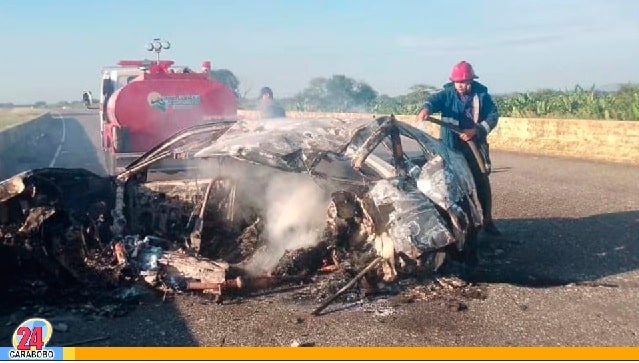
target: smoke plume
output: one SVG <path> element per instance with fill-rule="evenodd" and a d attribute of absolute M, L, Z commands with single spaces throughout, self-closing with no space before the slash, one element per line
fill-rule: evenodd
<path fill-rule="evenodd" d="M 259 249 L 247 264 L 247 270 L 251 273 L 260 274 L 273 269 L 287 250 L 293 250 L 316 245 L 326 223 L 326 213 L 330 200 L 330 194 L 315 183 L 309 175 L 283 172 L 272 168 L 240 161 L 229 158 L 220 163 L 212 162 L 206 169 L 207 178 L 212 172 L 217 177 L 232 178 L 236 183 L 236 201 L 239 215 L 247 215 L 253 211 L 258 213 L 264 222 L 263 238 L 266 242 L 265 248 Z"/>
<path fill-rule="evenodd" d="M 267 248 L 259 251 L 253 257 L 248 266 L 248 270 L 256 272 L 267 271 L 274 267 L 286 251 L 313 246 L 317 243 L 326 221 L 326 211 L 329 201 L 328 195 L 307 176 L 295 174 L 274 174 L 269 180 L 264 195 L 265 238 L 268 242 Z"/>

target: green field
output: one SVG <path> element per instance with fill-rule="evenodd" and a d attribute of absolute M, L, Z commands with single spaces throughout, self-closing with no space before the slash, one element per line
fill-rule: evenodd
<path fill-rule="evenodd" d="M 47 112 L 47 110 L 40 109 L 22 108 L 13 108 L 11 109 L 0 109 L 0 130 L 28 121 L 37 117 Z"/>
<path fill-rule="evenodd" d="M 616 92 L 599 92 L 592 89 L 585 89 L 578 86 L 573 90 L 564 91 L 549 90 L 517 94 L 508 96 L 495 97 L 495 101 L 502 116 L 538 118 L 542 117 L 553 118 L 569 118 L 603 120 L 639 120 L 639 85 L 624 85 Z"/>
<path fill-rule="evenodd" d="M 497 96 L 493 96 L 501 117 L 528 118 L 557 118 L 607 120 L 639 120 L 639 85 L 633 84 L 622 85 L 619 90 L 612 92 L 605 92 L 597 91 L 593 88 L 588 89 L 577 86 L 571 90 L 543 90 L 531 92 Z M 417 89 L 417 92 L 393 98 L 378 98 L 372 109 L 375 113 L 415 114 L 419 111 L 428 93 L 421 89 Z"/>

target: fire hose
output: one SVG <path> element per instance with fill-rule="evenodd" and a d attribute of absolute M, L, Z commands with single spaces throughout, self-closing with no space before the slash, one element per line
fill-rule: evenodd
<path fill-rule="evenodd" d="M 473 139 L 466 141 L 470 149 L 473 154 L 482 174 L 487 174 L 488 172 L 486 167 L 485 160 L 483 156 L 479 150 L 477 145 Z M 430 116 L 424 119 L 424 120 L 438 125 L 442 127 L 446 127 L 453 132 L 459 135 L 463 134 L 463 130 L 456 125 L 451 123 L 446 122 Z"/>

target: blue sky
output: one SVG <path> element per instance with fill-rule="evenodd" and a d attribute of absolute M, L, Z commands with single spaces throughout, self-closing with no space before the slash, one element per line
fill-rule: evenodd
<path fill-rule="evenodd" d="M 1 0 L 0 9 L 0 102 L 25 102 L 79 99 L 84 88 L 97 93 L 100 69 L 119 60 L 153 57 L 143 46 L 156 36 L 168 40 L 174 46 L 163 56 L 198 69 L 202 60 L 211 60 L 214 68 L 228 68 L 241 80 L 241 89 L 254 97 L 261 86 L 270 84 L 277 96 L 289 96 L 303 89 L 313 77 L 343 74 L 368 83 L 381 93 L 393 95 L 405 93 L 412 84 L 424 83 L 438 86 L 446 82 L 451 65 L 462 59 L 470 61 L 483 82 L 495 93 L 551 88 L 571 88 L 577 83 L 587 86 L 639 81 L 639 1 L 633 0 L 393 0 L 182 0 L 178 1 L 148 0 L 129 1 L 119 0 L 89 1 Z"/>

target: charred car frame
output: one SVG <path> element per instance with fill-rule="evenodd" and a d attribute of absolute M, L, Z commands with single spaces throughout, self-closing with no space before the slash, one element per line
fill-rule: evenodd
<path fill-rule="evenodd" d="M 33 285 L 35 280 L 49 288 L 71 282 L 111 286 L 143 277 L 148 283 L 174 290 L 198 289 L 221 297 L 223 290 L 263 285 L 265 280 L 307 277 L 320 271 L 336 270 L 348 266 L 356 272 L 373 261 L 380 261 L 367 272 L 366 280 L 374 285 L 391 283 L 403 275 L 429 274 L 439 269 L 447 258 L 454 257 L 472 264 L 482 217 L 471 171 L 463 157 L 420 129 L 389 116 L 351 121 L 336 119 L 289 119 L 220 121 L 183 130 L 150 150 L 116 176 L 101 177 L 82 169 L 43 168 L 24 172 L 0 183 L 0 230 L 3 277 L 3 287 L 15 289 L 16 281 Z M 149 172 L 153 164 L 180 159 L 187 167 L 177 173 L 157 176 Z"/>

